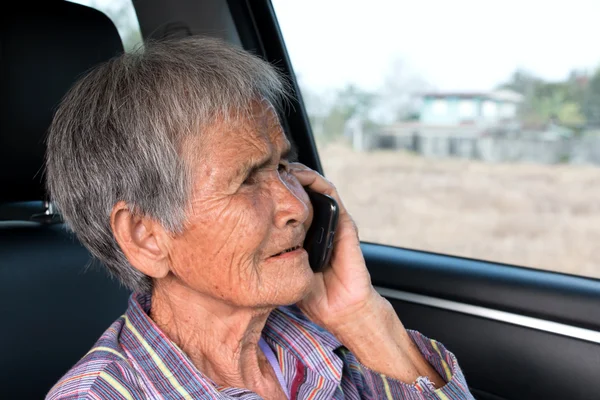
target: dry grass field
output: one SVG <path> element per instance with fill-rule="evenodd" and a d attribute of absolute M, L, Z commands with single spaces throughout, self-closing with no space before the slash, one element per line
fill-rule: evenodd
<path fill-rule="evenodd" d="M 319 144 L 319 151 L 326 175 L 337 187 L 346 206 L 357 222 L 362 240 L 440 253 L 494 261 L 593 277 L 600 278 L 600 168 L 591 166 L 514 164 L 489 164 L 475 161 L 454 159 L 437 160 L 424 158 L 404 152 L 388 151 L 354 152 L 346 143 Z"/>

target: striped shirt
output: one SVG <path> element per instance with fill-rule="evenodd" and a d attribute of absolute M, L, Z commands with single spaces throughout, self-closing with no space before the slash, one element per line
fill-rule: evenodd
<path fill-rule="evenodd" d="M 48 393 L 46 400 L 89 399 L 232 399 L 255 400 L 261 397 L 246 389 L 220 386 L 197 369 L 183 351 L 163 333 L 148 315 L 152 299 L 149 295 L 133 293 L 126 313 L 110 326 L 93 347 Z M 411 386 L 371 370 L 362 364 L 331 334 L 310 321 L 296 306 L 276 308 L 268 318 L 262 336 L 275 355 L 283 376 L 286 391 L 292 400 L 335 399 L 440 399 L 444 400 L 473 399 L 454 355 L 445 349 L 443 345 L 414 331 L 408 332 L 424 356 L 446 381 L 446 385 L 436 390 L 426 378 L 420 379 Z"/>

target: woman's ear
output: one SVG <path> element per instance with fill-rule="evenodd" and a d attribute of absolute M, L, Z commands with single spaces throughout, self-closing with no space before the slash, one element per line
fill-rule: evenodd
<path fill-rule="evenodd" d="M 119 201 L 113 208 L 111 215 L 111 228 L 118 244 L 132 266 L 151 278 L 162 278 L 166 276 L 170 270 L 168 249 L 170 237 L 161 224 L 148 217 L 137 215 L 131 211 L 125 202 Z"/>

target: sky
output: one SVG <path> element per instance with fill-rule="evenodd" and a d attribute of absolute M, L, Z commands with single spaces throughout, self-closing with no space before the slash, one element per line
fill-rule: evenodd
<path fill-rule="evenodd" d="M 523 68 L 547 80 L 562 80 L 575 68 L 592 70 L 600 66 L 600 0 L 451 0 L 415 0 L 411 1 L 385 0 L 272 0 L 294 69 L 302 84 L 318 92 L 341 87 L 350 82 L 368 90 L 378 90 L 386 84 L 386 77 L 394 76 L 394 72 L 401 68 L 402 74 L 419 77 L 436 89 L 444 91 L 488 91 L 507 80 L 515 69 Z"/>

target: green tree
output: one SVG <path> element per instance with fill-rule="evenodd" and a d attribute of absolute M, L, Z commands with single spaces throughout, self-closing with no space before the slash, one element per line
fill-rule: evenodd
<path fill-rule="evenodd" d="M 558 119 L 561 124 L 570 127 L 580 127 L 586 123 L 586 117 L 582 114 L 581 108 L 579 104 L 575 102 L 568 102 L 561 104 L 556 114 Z"/>
<path fill-rule="evenodd" d="M 589 80 L 587 88 L 584 95 L 583 106 L 583 112 L 588 121 L 589 124 L 597 126 L 600 126 L 600 68 L 598 68 L 593 76 Z"/>
<path fill-rule="evenodd" d="M 502 85 L 501 88 L 513 90 L 523 95 L 524 99 L 519 111 L 520 118 L 525 125 L 539 127 L 547 125 L 551 121 L 570 128 L 578 128 L 586 123 L 587 117 L 584 107 L 584 101 L 586 90 L 586 75 L 573 70 L 567 80 L 560 82 L 546 82 L 527 71 L 517 70 L 513 74 L 508 82 Z"/>
<path fill-rule="evenodd" d="M 329 139 L 342 136 L 347 122 L 354 117 L 360 118 L 364 123 L 364 127 L 367 132 L 377 129 L 377 124 L 372 120 L 370 115 L 377 98 L 375 94 L 364 90 L 352 84 L 349 84 L 336 93 L 333 104 L 324 118 L 322 123 L 324 136 Z"/>
<path fill-rule="evenodd" d="M 517 69 L 513 73 L 508 81 L 498 87 L 501 89 L 507 89 L 512 90 L 521 94 L 525 96 L 525 97 L 533 95 L 537 87 L 544 82 L 532 73 L 523 69 Z"/>
<path fill-rule="evenodd" d="M 529 108 L 523 115 L 524 120 L 531 123 L 546 124 L 551 121 L 569 127 L 577 127 L 583 125 L 586 121 L 585 117 L 581 111 L 581 107 L 579 103 L 568 98 L 564 88 L 559 85 L 549 84 L 541 86 L 536 94 L 529 101 Z"/>

